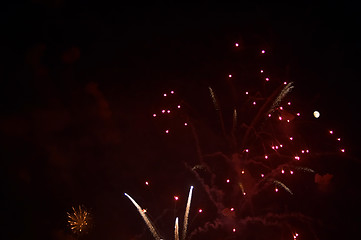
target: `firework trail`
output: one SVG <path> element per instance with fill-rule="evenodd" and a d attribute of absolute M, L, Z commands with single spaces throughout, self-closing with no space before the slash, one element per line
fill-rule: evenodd
<path fill-rule="evenodd" d="M 182 239 L 185 240 L 187 232 L 188 221 L 190 208 L 191 204 L 191 200 L 192 196 L 193 187 L 192 185 L 189 192 L 188 201 L 187 199 L 187 204 L 185 212 L 184 219 L 183 230 Z"/>
<path fill-rule="evenodd" d="M 174 239 L 177 240 L 179 240 L 179 230 L 178 221 L 178 217 L 176 217 L 175 224 L 174 235 L 175 235 Z"/>
<path fill-rule="evenodd" d="M 137 209 L 139 213 L 142 217 L 152 234 L 155 239 L 157 240 L 161 240 L 162 239 L 157 232 L 154 226 L 147 216 L 144 212 L 142 208 L 138 205 L 136 201 L 130 197 L 127 193 L 124 193 L 125 196 L 129 198 L 129 199 Z"/>
<path fill-rule="evenodd" d="M 272 181 L 278 186 L 282 187 L 284 189 L 292 195 L 293 195 L 293 193 L 286 185 L 281 182 L 277 180 Z"/>
<path fill-rule="evenodd" d="M 226 133 L 225 128 L 223 117 L 220 107 L 220 106 L 217 100 L 214 92 L 212 88 L 209 85 L 208 89 L 209 87 L 210 94 L 212 98 L 212 99 L 215 109 L 218 113 L 222 131 L 224 137 L 226 137 Z"/>
<path fill-rule="evenodd" d="M 268 110 L 268 114 L 274 111 L 275 109 L 280 103 L 283 99 L 294 87 L 292 82 L 291 82 L 287 84 L 282 90 L 275 100 L 272 104 L 272 105 L 269 111 Z"/>

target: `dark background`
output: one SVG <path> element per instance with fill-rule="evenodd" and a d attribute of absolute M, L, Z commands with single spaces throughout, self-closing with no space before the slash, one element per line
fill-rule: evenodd
<path fill-rule="evenodd" d="M 341 161 L 331 158 L 323 165 L 317 167 L 320 172 L 334 174 L 332 190 L 308 203 L 311 209 L 318 208 L 317 216 L 324 222 L 316 232 L 320 239 L 337 239 L 356 236 L 361 222 L 359 183 L 358 171 L 359 167 L 360 80 L 359 71 L 360 59 L 360 18 L 357 6 L 351 3 L 327 4 L 304 3 L 294 4 L 244 3 L 216 5 L 205 2 L 191 5 L 163 3 L 125 5 L 104 1 L 34 1 L 20 3 L 2 4 L 0 17 L 1 35 L 0 74 L 1 86 L 0 115 L 2 196 L 3 218 L 6 222 L 1 233 L 3 239 L 72 239 L 66 223 L 66 212 L 79 204 L 87 206 L 94 215 L 94 227 L 83 239 L 130 239 L 140 233 L 143 240 L 151 237 L 137 213 L 122 193 L 127 192 L 158 215 L 166 208 L 172 208 L 173 200 L 168 198 L 174 194 L 186 196 L 189 186 L 195 181 L 178 160 L 183 158 L 172 151 L 172 145 L 158 133 L 151 117 L 152 110 L 157 108 L 162 93 L 171 89 L 183 93 L 196 109 L 202 109 L 202 97 L 207 96 L 207 84 L 215 84 L 232 69 L 238 68 L 233 59 L 243 63 L 254 60 L 253 53 L 266 48 L 272 72 L 281 79 L 295 82 L 294 96 L 305 116 L 310 116 L 316 108 L 321 112 L 320 125 L 326 129 L 333 128 L 344 138 L 348 157 Z M 233 49 L 235 42 L 239 42 L 241 58 L 237 58 Z M 144 180 L 149 180 L 154 188 L 150 190 L 145 188 Z M 164 233 L 171 223 L 159 223 Z M 184 158 L 192 146 L 185 145 Z M 202 206 L 203 200 L 195 200 L 195 205 Z"/>

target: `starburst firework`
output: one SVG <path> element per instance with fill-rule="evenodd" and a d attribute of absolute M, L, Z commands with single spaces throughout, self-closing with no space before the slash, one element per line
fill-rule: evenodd
<path fill-rule="evenodd" d="M 91 216 L 84 206 L 79 205 L 78 208 L 72 207 L 73 212 L 67 212 L 68 219 L 68 223 L 72 232 L 78 235 L 86 233 L 89 230 L 90 226 Z"/>

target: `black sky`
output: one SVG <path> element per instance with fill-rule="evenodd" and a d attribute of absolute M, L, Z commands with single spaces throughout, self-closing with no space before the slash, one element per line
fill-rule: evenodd
<path fill-rule="evenodd" d="M 207 93 L 208 84 L 217 85 L 220 77 L 228 74 L 230 68 L 236 68 L 232 61 L 248 62 L 247 56 L 263 48 L 270 52 L 269 65 L 279 77 L 295 82 L 295 98 L 302 110 L 309 115 L 317 108 L 321 113 L 320 124 L 326 129 L 333 127 L 344 137 L 349 156 L 343 163 L 335 159 L 323 159 L 315 165 L 322 174 L 330 173 L 335 176 L 331 192 L 317 195 L 308 200 L 311 209 L 317 209 L 315 215 L 325 222 L 315 228 L 319 238 L 336 239 L 355 236 L 359 227 L 361 212 L 358 202 L 360 198 L 358 187 L 360 116 L 359 94 L 360 90 L 360 19 L 356 5 L 349 3 L 335 4 L 300 3 L 296 4 L 240 3 L 234 5 L 201 3 L 192 5 L 163 3 L 127 6 L 109 1 L 56 1 L 35 0 L 22 3 L 2 4 L 0 18 L 2 33 L 0 63 L 1 92 L 0 112 L 2 197 L 5 201 L 3 219 L 7 222 L 1 233 L 4 239 L 71 239 L 66 223 L 66 213 L 73 205 L 84 204 L 94 212 L 94 228 L 84 239 L 130 239 L 143 231 L 142 240 L 150 237 L 136 212 L 122 194 L 127 191 L 158 214 L 174 202 L 167 201 L 167 196 L 176 193 L 186 196 L 189 186 L 196 180 L 184 168 L 181 159 L 194 150 L 192 144 L 184 144 L 184 151 L 174 151 L 176 145 L 158 134 L 156 125 L 150 117 L 163 91 L 177 89 L 202 112 L 202 94 Z M 240 53 L 245 58 L 237 59 L 232 51 L 234 42 L 242 43 Z M 149 178 L 155 184 L 152 192 L 144 188 L 144 181 Z M 204 201 L 200 199 L 195 201 L 200 207 Z M 159 223 L 161 228 L 168 227 L 167 223 Z M 305 212 L 313 211 L 301 206 Z"/>

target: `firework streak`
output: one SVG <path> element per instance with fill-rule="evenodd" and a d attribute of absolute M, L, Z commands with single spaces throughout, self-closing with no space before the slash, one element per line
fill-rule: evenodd
<path fill-rule="evenodd" d="M 127 193 L 124 193 L 130 200 L 137 209 L 139 213 L 142 217 L 152 234 L 155 239 L 157 240 L 161 240 L 161 238 L 157 232 L 154 226 L 147 216 L 144 212 L 142 208 L 138 205 L 136 201 L 130 197 Z"/>

